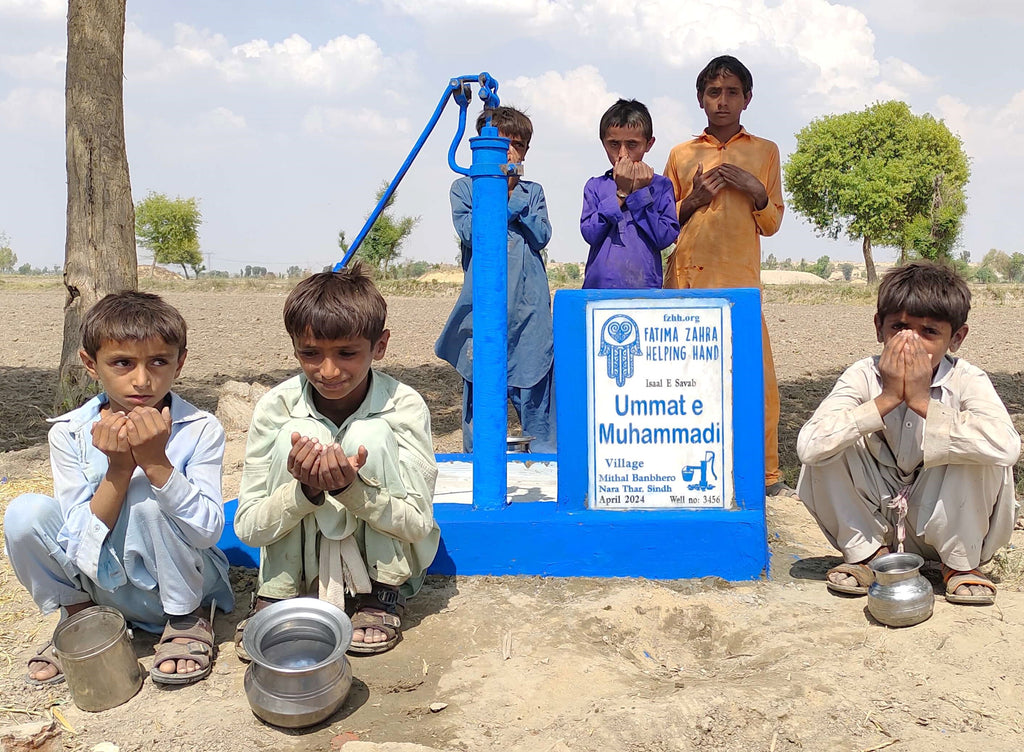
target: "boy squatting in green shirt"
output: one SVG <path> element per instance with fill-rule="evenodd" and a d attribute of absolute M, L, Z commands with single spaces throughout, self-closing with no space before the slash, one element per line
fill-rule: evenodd
<path fill-rule="evenodd" d="M 439 529 L 433 518 L 432 500 L 437 472 L 428 409 L 418 392 L 370 366 L 385 355 L 390 333 L 385 327 L 386 303 L 359 263 L 345 271 L 314 274 L 296 285 L 284 304 L 284 321 L 303 372 L 272 389 L 257 403 L 248 436 L 235 528 L 241 541 L 261 548 L 258 587 L 249 616 L 274 601 L 309 594 L 344 604 L 353 618 L 354 635 L 350 653 L 377 653 L 390 649 L 400 640 L 405 598 L 418 590 L 439 546 Z M 247 618 L 235 634 L 236 653 L 247 659 L 240 642 Z"/>

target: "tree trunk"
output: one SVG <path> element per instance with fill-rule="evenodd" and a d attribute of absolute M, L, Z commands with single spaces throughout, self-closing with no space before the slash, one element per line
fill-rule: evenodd
<path fill-rule="evenodd" d="M 866 279 L 867 283 L 873 285 L 878 281 L 872 254 L 872 246 L 870 236 L 864 235 L 862 243 L 862 247 L 866 270 Z"/>
<path fill-rule="evenodd" d="M 138 283 L 134 212 L 125 146 L 123 108 L 123 50 L 126 0 L 70 0 L 68 10 L 68 38 L 66 76 L 66 157 L 68 193 L 64 283 L 66 291 L 63 341 L 56 401 L 58 411 L 78 406 L 93 389 L 77 354 L 80 347 L 80 325 L 87 309 L 108 293 L 137 288 Z"/>

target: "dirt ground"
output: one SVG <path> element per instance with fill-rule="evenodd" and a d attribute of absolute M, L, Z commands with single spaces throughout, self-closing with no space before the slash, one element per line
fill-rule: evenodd
<path fill-rule="evenodd" d="M 41 618 L 0 554 L 0 726 L 48 718 L 54 708 L 71 728 L 60 736 L 65 750 L 90 750 L 100 742 L 115 742 L 122 750 L 330 750 L 350 737 L 373 742 L 414 742 L 438 750 L 507 750 L 511 752 L 666 752 L 670 750 L 858 751 L 1019 750 L 1024 720 L 1024 565 L 1022 532 L 993 565 L 1001 584 L 996 607 L 953 606 L 938 597 L 933 618 L 917 627 L 893 631 L 870 621 L 863 599 L 829 596 L 822 582 L 824 571 L 837 560 L 801 504 L 783 500 L 768 505 L 771 577 L 758 582 L 609 580 L 540 578 L 433 577 L 406 613 L 405 639 L 391 654 L 353 660 L 355 683 L 344 708 L 321 727 L 287 732 L 263 724 L 250 713 L 242 688 L 244 666 L 232 655 L 231 634 L 243 612 L 255 572 L 237 568 L 232 572 L 240 606 L 215 622 L 221 650 L 210 678 L 194 686 L 165 691 L 146 681 L 139 695 L 119 708 L 93 715 L 76 709 L 64 685 L 39 689 L 23 684 L 24 661 L 55 627 L 56 615 Z M 46 489 L 50 483 L 44 433 L 61 336 L 61 291 L 0 289 L 0 511 L 20 491 Z M 279 317 L 285 291 L 164 292 L 190 322 L 189 358 L 177 389 L 187 398 L 213 411 L 219 386 L 229 380 L 274 384 L 296 371 Z M 796 474 L 795 433 L 846 365 L 876 348 L 868 305 L 769 303 L 765 306 L 781 386 L 783 467 L 792 483 Z M 437 450 L 459 449 L 459 379 L 431 353 L 452 297 L 389 298 L 392 338 L 383 369 L 419 389 L 431 406 Z M 990 372 L 998 390 L 1023 429 L 1024 307 L 985 303 L 971 312 L 971 331 L 960 354 Z M 225 466 L 225 499 L 236 493 L 245 433 L 230 431 Z M 148 668 L 154 638 L 138 634 L 136 650 Z"/>

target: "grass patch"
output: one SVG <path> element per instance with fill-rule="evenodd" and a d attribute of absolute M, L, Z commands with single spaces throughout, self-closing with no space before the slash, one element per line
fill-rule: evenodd
<path fill-rule="evenodd" d="M 63 287 L 62 277 L 54 275 L 0 275 L 0 289 L 7 291 L 24 291 L 47 290 Z"/>
<path fill-rule="evenodd" d="M 762 298 L 765 303 L 778 303 L 812 305 L 839 304 L 858 305 L 875 305 L 877 298 L 877 286 L 831 283 L 827 285 L 796 284 L 792 285 L 770 285 L 763 287 Z M 978 307 L 991 306 L 1024 307 L 1024 284 L 970 284 L 973 305 Z"/>
<path fill-rule="evenodd" d="M 824 285 L 808 284 L 796 284 L 792 285 L 768 285 L 763 288 L 762 295 L 764 303 L 779 303 L 817 305 L 824 304 L 841 304 L 874 305 L 877 295 L 876 288 L 863 285 L 833 284 Z"/>

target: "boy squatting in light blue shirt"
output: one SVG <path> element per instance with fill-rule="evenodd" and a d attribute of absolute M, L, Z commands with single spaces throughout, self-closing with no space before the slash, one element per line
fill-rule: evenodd
<path fill-rule="evenodd" d="M 179 644 L 159 645 L 152 678 L 167 683 L 186 683 L 204 677 L 212 666 L 212 626 L 194 613 L 214 601 L 225 612 L 234 608 L 226 557 L 215 546 L 224 524 L 221 490 L 224 432 L 216 418 L 168 391 L 185 358 L 185 324 L 177 311 L 153 294 L 125 292 L 108 296 L 90 310 L 83 324 L 83 362 L 106 391 L 82 406 L 52 420 L 49 442 L 55 497 L 29 493 L 13 499 L 5 515 L 6 552 L 17 576 L 44 614 L 63 608 L 69 615 L 93 604 L 115 607 L 131 624 L 157 633 L 173 620 L 175 627 L 188 633 L 187 641 L 207 644 L 192 651 Z M 50 647 L 30 661 L 29 683 L 63 679 Z M 105 427 L 118 429 L 110 433 L 121 446 L 103 445 Z M 182 635 L 173 630 L 163 632 L 165 644 Z"/>

